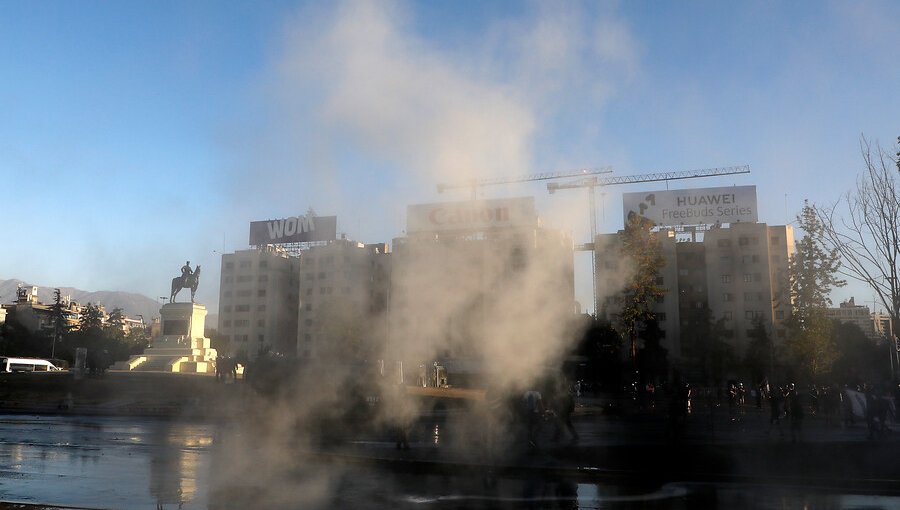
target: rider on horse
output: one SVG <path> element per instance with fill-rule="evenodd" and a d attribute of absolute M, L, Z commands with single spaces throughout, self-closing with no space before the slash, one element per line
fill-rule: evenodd
<path fill-rule="evenodd" d="M 182 266 L 181 270 L 183 281 L 187 282 L 189 277 L 193 274 L 193 272 L 190 266 L 190 261 L 186 261 L 185 265 L 183 266 Z"/>

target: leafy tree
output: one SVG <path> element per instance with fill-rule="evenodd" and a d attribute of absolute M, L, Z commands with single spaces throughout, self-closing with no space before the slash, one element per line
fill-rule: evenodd
<path fill-rule="evenodd" d="M 79 330 L 83 332 L 89 332 L 96 333 L 103 329 L 103 313 L 99 306 L 89 303 L 81 309 L 80 313 Z"/>
<path fill-rule="evenodd" d="M 616 332 L 608 321 L 592 318 L 590 325 L 585 331 L 577 350 L 578 354 L 586 357 L 588 361 L 586 379 L 593 384 L 598 384 L 607 391 L 620 391 L 622 386 L 621 346 L 622 340 L 621 336 Z"/>
<path fill-rule="evenodd" d="M 789 262 L 791 292 L 794 308 L 791 318 L 787 322 L 789 333 L 786 344 L 792 356 L 795 368 L 799 371 L 798 375 L 808 380 L 816 380 L 828 373 L 837 357 L 831 335 L 831 321 L 826 317 L 825 310 L 831 303 L 829 295 L 833 287 L 843 286 L 847 283 L 835 276 L 841 265 L 837 248 L 827 248 L 824 244 L 824 227 L 813 207 L 806 202 L 797 220 L 799 226 L 804 232 L 803 238 L 796 243 L 795 253 Z"/>
<path fill-rule="evenodd" d="M 54 303 L 52 309 L 53 337 L 51 351 L 51 358 L 55 358 L 57 345 L 68 332 L 71 328 L 68 321 L 65 311 L 65 307 L 62 301 L 60 288 L 54 289 Z"/>
<path fill-rule="evenodd" d="M 755 384 L 765 378 L 767 375 L 771 376 L 774 369 L 774 360 L 775 356 L 773 343 L 766 328 L 764 323 L 761 318 L 755 318 L 752 322 L 752 328 L 749 333 L 750 341 L 747 347 L 744 358 L 744 365 Z"/>
<path fill-rule="evenodd" d="M 630 354 L 633 364 L 636 368 L 636 346 L 639 329 L 649 320 L 654 318 L 652 308 L 655 302 L 665 294 L 665 289 L 657 284 L 660 269 L 665 265 L 656 233 L 651 231 L 652 223 L 639 215 L 633 214 L 628 217 L 625 228 L 621 233 L 621 257 L 628 264 L 629 274 L 623 293 L 623 305 L 619 319 L 623 329 L 623 334 L 630 340 Z"/>
<path fill-rule="evenodd" d="M 832 378 L 841 383 L 857 385 L 868 381 L 886 380 L 890 374 L 890 365 L 887 359 L 887 345 L 880 345 L 864 334 L 857 324 L 837 321 L 833 321 L 832 332 L 832 337 L 838 356 L 832 367 Z"/>
<path fill-rule="evenodd" d="M 661 341 L 663 334 L 656 319 L 652 318 L 646 322 L 644 330 L 640 332 L 640 337 L 643 341 L 643 346 L 637 354 L 637 362 L 642 378 L 642 383 L 652 382 L 655 384 L 666 380 L 668 372 L 668 350 L 661 346 Z"/>

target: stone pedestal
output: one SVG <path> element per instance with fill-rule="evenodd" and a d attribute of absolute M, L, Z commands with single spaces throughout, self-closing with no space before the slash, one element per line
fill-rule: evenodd
<path fill-rule="evenodd" d="M 119 362 L 112 368 L 122 370 L 176 372 L 187 373 L 215 373 L 216 350 L 210 347 L 210 339 L 204 336 L 205 319 L 207 312 L 205 306 L 194 303 L 169 303 L 161 307 L 161 329 L 159 335 L 151 339 L 151 343 L 142 355 L 134 356 L 126 362 Z"/>

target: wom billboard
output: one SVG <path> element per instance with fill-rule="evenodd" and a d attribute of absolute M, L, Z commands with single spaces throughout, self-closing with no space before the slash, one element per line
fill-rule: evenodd
<path fill-rule="evenodd" d="M 326 241 L 336 239 L 336 216 L 297 216 L 283 219 L 251 222 L 249 241 L 249 245 L 284 244 L 288 243 Z"/>
<path fill-rule="evenodd" d="M 537 220 L 533 196 L 508 199 L 480 200 L 460 202 L 438 203 L 409 205 L 407 212 L 407 233 L 451 231 L 455 230 L 480 231 L 498 228 L 523 227 L 536 227 Z"/>
<path fill-rule="evenodd" d="M 630 214 L 640 215 L 661 226 L 690 225 L 747 222 L 758 222 L 757 211 L 756 186 L 729 187 L 671 190 L 623 194 L 624 216 L 626 222 Z"/>

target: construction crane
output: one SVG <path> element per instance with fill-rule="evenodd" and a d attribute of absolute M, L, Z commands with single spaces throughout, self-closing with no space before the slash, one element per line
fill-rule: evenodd
<path fill-rule="evenodd" d="M 594 188 L 599 187 L 636 183 L 665 181 L 750 173 L 749 165 L 724 167 L 674 172 L 667 172 L 603 178 L 592 177 L 569 183 L 558 183 L 552 182 L 547 184 L 548 191 L 552 194 L 558 190 L 580 188 L 587 188 L 589 196 L 589 205 L 591 237 L 590 242 L 577 247 L 581 250 L 590 250 L 591 254 L 594 314 L 599 314 L 599 303 L 596 279 L 596 252 L 594 244 L 597 236 L 597 227 L 595 207 L 595 197 Z"/>
<path fill-rule="evenodd" d="M 479 180 L 471 179 L 464 183 L 441 183 L 437 185 L 437 190 L 440 194 L 449 189 L 470 188 L 472 201 L 476 199 L 476 191 L 478 187 L 483 186 L 522 182 L 569 178 L 612 173 L 612 168 L 607 166 L 599 168 L 587 168 L 563 172 L 550 172 L 527 175 L 509 176 L 504 176 Z"/>

